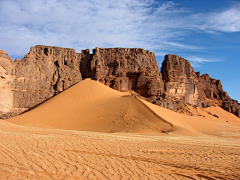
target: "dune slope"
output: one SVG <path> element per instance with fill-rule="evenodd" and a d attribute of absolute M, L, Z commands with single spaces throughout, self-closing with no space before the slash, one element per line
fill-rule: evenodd
<path fill-rule="evenodd" d="M 112 89 L 96 81 L 86 79 L 42 104 L 27 112 L 17 117 L 12 118 L 7 121 L 21 125 L 48 128 L 57 128 L 73 130 L 77 130 L 101 132 L 136 132 L 140 133 L 151 132 L 165 132 L 174 130 L 174 125 L 159 116 L 150 108 L 143 103 L 129 92 L 122 93 Z"/>
<path fill-rule="evenodd" d="M 52 128 L 71 130 L 89 131 L 98 132 L 119 132 L 142 133 L 162 133 L 171 132 L 171 134 L 192 135 L 210 135 L 238 137 L 240 136 L 240 119 L 232 114 L 218 107 L 212 107 L 204 109 L 196 108 L 189 106 L 189 111 L 193 112 L 196 116 L 190 116 L 174 112 L 150 103 L 138 97 L 130 92 L 120 92 L 110 88 L 94 80 L 86 79 L 61 93 L 49 100 L 27 112 L 19 116 L 7 120 L 10 122 L 20 125 L 54 129 Z"/>
<path fill-rule="evenodd" d="M 176 134 L 189 135 L 206 135 L 223 136 L 227 137 L 240 138 L 240 119 L 236 116 L 217 106 L 214 106 L 206 108 L 196 108 L 192 106 L 188 106 L 189 111 L 191 111 L 195 116 L 191 116 L 184 114 L 177 113 L 167 109 L 158 106 L 143 100 L 139 99 L 157 114 L 170 123 L 174 125 L 175 129 L 177 129 Z"/>

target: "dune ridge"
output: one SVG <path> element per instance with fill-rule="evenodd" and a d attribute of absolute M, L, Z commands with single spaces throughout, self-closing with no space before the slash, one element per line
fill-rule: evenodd
<path fill-rule="evenodd" d="M 142 104 L 149 110 L 157 117 L 163 119 L 161 120 L 167 123 L 169 123 L 173 128 L 173 124 L 172 124 L 159 116 L 159 115 L 148 106 L 142 101 L 141 101 L 139 97 L 134 96 L 135 99 L 139 101 L 137 102 L 140 102 Z"/>

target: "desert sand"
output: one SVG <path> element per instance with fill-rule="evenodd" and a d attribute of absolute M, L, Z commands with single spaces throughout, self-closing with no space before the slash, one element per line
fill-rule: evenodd
<path fill-rule="evenodd" d="M 0 122 L 0 179 L 240 179 L 240 118 L 216 106 L 203 109 L 189 106 L 189 110 L 196 115 L 190 116 L 174 112 L 144 101 L 141 97 L 136 96 L 134 92 L 118 92 L 96 81 L 86 79 L 22 115 Z"/>

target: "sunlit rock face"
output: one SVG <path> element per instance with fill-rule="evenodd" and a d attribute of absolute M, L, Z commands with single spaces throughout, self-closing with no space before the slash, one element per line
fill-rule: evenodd
<path fill-rule="evenodd" d="M 176 55 L 166 55 L 164 60 L 162 64 L 161 70 L 164 83 L 164 88 L 165 92 L 169 94 L 169 96 L 174 98 L 179 101 L 184 103 L 188 103 L 192 105 L 196 105 L 200 107 L 205 107 L 209 106 L 213 104 L 218 104 L 226 110 L 240 117 L 240 104 L 236 101 L 232 100 L 223 89 L 220 80 L 213 79 L 207 74 L 200 75 L 200 72 L 195 72 L 191 65 L 189 61 Z"/>
<path fill-rule="evenodd" d="M 13 105 L 13 101 L 12 86 L 14 78 L 13 76 L 14 64 L 12 60 L 8 55 L 7 53 L 1 50 L 0 51 L 0 113 L 4 113 L 8 112 L 12 109 Z"/>
<path fill-rule="evenodd" d="M 82 71 L 83 77 L 89 77 L 96 80 L 101 82 L 117 90 L 122 91 L 128 91 L 131 89 L 137 92 L 142 96 L 147 97 L 153 94 L 147 90 L 152 89 L 152 87 L 148 85 L 153 81 L 159 84 L 162 84 L 161 75 L 157 63 L 156 58 L 154 53 L 147 51 L 143 49 L 133 48 L 107 48 L 105 49 L 101 48 L 97 48 L 93 50 L 93 58 L 90 63 L 90 69 L 88 70 L 84 67 Z"/>
<path fill-rule="evenodd" d="M 215 104 L 219 105 L 228 111 L 240 117 L 240 106 L 238 102 L 231 99 L 223 89 L 220 80 L 211 79 L 208 74 L 200 75 L 200 72 L 195 73 L 189 61 L 176 55 L 166 55 L 161 68 L 161 73 L 159 70 L 156 59 L 155 54 L 147 50 L 136 48 L 94 48 L 92 55 L 87 48 L 78 53 L 73 49 L 38 45 L 30 48 L 30 52 L 26 54 L 22 60 L 18 60 L 12 61 L 5 51 L 0 51 L 0 76 L 1 80 L 0 85 L 1 90 L 0 95 L 0 111 L 3 115 L 2 118 L 8 118 L 16 115 L 45 101 L 86 78 L 91 78 L 119 91 L 126 91 L 133 90 L 148 101 L 163 107 L 176 111 L 183 109 L 185 104 L 195 105 L 201 107 L 206 107 Z"/>
<path fill-rule="evenodd" d="M 190 63 L 186 60 L 178 56 L 174 55 L 167 55 L 166 54 L 164 62 L 163 60 L 161 71 L 163 75 L 163 78 L 165 87 L 165 91 L 171 96 L 179 100 L 183 100 L 185 103 L 189 103 L 195 105 L 199 104 L 198 103 L 198 99 L 199 95 L 198 90 L 196 86 L 195 79 L 195 72 Z"/>
<path fill-rule="evenodd" d="M 67 48 L 52 47 L 46 46 L 34 46 L 36 47 L 31 47 L 30 52 L 24 56 L 24 57 L 21 61 L 17 60 L 15 62 L 15 77 L 13 89 L 13 93 L 14 97 L 13 102 L 13 106 L 16 108 L 30 108 L 37 105 L 42 102 L 50 98 L 56 94 L 81 81 L 82 79 L 79 67 L 81 59 L 81 54 L 76 53 L 75 50 Z"/>

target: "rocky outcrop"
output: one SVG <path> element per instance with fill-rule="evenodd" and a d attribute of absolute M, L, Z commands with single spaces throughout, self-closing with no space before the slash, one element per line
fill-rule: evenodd
<path fill-rule="evenodd" d="M 156 87 L 147 86 L 151 81 L 155 81 L 157 83 L 163 84 L 161 78 L 161 74 L 157 65 L 155 54 L 151 52 L 141 49 L 134 48 L 130 49 L 124 48 L 107 48 L 105 49 L 101 48 L 97 48 L 93 50 L 93 56 L 89 66 L 82 64 L 81 68 L 81 72 L 84 78 L 91 78 L 101 82 L 106 85 L 120 91 L 128 91 L 131 89 L 135 91 L 142 96 L 147 97 L 153 95 L 153 92 L 148 90 Z M 82 65 L 84 65 L 83 69 Z"/>
<path fill-rule="evenodd" d="M 93 54 L 90 54 L 88 49 L 83 50 L 79 54 L 72 49 L 39 45 L 31 48 L 29 53 L 21 60 L 17 60 L 13 61 L 5 52 L 0 51 L 0 74 L 1 80 L 0 85 L 1 89 L 0 98 L 0 110 L 3 113 L 2 118 L 8 118 L 16 115 L 25 110 L 33 107 L 41 103 L 86 78 L 90 78 L 101 82 L 110 87 L 120 91 L 126 91 L 133 90 L 147 100 L 158 105 L 175 111 L 184 110 L 185 104 L 195 105 L 201 107 L 205 107 L 216 104 L 240 117 L 240 106 L 238 102 L 231 99 L 223 89 L 220 81 L 211 78 L 206 74 L 200 76 L 200 72 L 196 73 L 187 60 L 175 55 L 166 55 L 162 64 L 161 73 L 159 70 L 156 59 L 155 54 L 146 50 L 135 48 L 99 48 L 93 49 Z"/>
<path fill-rule="evenodd" d="M 12 88 L 12 84 L 14 79 L 13 75 L 14 71 L 14 65 L 13 60 L 9 57 L 7 53 L 1 50 L 0 51 L 0 91 L 0 114 L 5 113 L 11 110 L 13 106 L 13 99 Z"/>
<path fill-rule="evenodd" d="M 204 108 L 211 105 L 216 104 L 239 117 L 240 117 L 240 104 L 236 101 L 231 99 L 223 89 L 220 80 L 213 79 L 207 74 L 200 75 L 200 72 L 195 72 L 190 63 L 185 59 L 175 55 L 166 55 L 164 60 L 162 64 L 161 70 L 164 83 L 165 92 L 171 97 L 176 99 L 178 103 L 195 105 Z M 175 110 L 180 108 L 175 106 Z"/>
<path fill-rule="evenodd" d="M 198 92 L 195 86 L 195 73 L 193 68 L 192 68 L 190 63 L 186 60 L 182 58 L 175 55 L 166 55 L 164 60 L 162 64 L 161 71 L 163 75 L 164 84 L 165 86 L 165 90 L 170 96 L 182 101 L 185 103 L 189 103 L 195 105 L 199 104 L 198 103 Z"/>
<path fill-rule="evenodd" d="M 21 61 L 17 60 L 14 62 L 15 66 L 15 79 L 13 83 L 13 108 L 30 108 L 35 106 L 50 98 L 56 94 L 66 89 L 72 85 L 82 80 L 81 74 L 79 69 L 81 58 L 81 54 L 76 53 L 75 50 L 67 48 L 52 47 L 42 46 L 34 46 L 36 47 L 31 47 L 30 52 L 24 56 L 24 57 Z"/>

